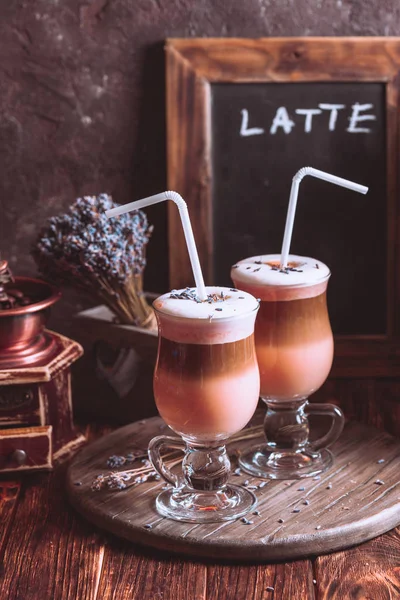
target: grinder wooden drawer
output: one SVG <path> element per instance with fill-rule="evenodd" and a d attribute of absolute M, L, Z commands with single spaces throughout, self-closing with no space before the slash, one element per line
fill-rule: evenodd
<path fill-rule="evenodd" d="M 38 426 L 42 425 L 40 413 L 39 391 L 37 384 L 20 385 L 0 386 L 0 427 L 9 426 L 17 427 L 28 426 Z"/>
<path fill-rule="evenodd" d="M 0 472 L 45 469 L 52 469 L 52 426 L 39 426 L 37 427 L 31 427 L 0 430 Z"/>

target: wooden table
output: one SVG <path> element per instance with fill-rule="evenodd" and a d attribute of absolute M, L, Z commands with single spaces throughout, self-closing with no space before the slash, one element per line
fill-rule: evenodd
<path fill-rule="evenodd" d="M 248 565 L 220 564 L 193 561 L 163 554 L 124 542 L 97 529 L 85 521 L 69 506 L 64 489 L 65 464 L 53 472 L 14 477 L 10 474 L 0 479 L 0 598 L 6 600 L 180 600 L 314 600 L 328 599 L 387 600 L 400 598 L 400 529 L 396 529 L 367 543 L 347 551 L 305 560 L 275 564 Z M 85 433 L 92 439 L 110 430 L 109 428 L 90 426 Z"/>

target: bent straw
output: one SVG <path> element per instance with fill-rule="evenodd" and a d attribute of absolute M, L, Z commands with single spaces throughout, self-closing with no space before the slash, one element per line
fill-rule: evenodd
<path fill-rule="evenodd" d="M 105 213 L 108 218 L 116 216 L 151 205 L 168 200 L 172 200 L 177 205 L 179 212 L 184 233 L 193 273 L 197 290 L 197 295 L 202 301 L 207 299 L 207 295 L 196 246 L 187 206 L 187 205 L 181 196 L 175 191 L 166 191 L 161 193 L 133 202 L 105 211 Z"/>
<path fill-rule="evenodd" d="M 305 176 L 308 175 L 321 179 L 330 183 L 338 185 L 363 194 L 368 193 L 368 187 L 356 183 L 310 167 L 304 167 L 297 172 L 293 178 L 291 188 L 287 215 L 281 253 L 280 269 L 283 269 L 287 267 L 288 258 L 292 235 L 298 195 L 300 183 Z"/>

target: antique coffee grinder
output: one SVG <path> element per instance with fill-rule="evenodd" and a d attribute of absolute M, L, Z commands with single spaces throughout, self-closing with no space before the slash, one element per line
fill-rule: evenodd
<path fill-rule="evenodd" d="M 45 329 L 51 306 L 60 299 L 60 291 L 44 281 L 25 277 L 13 277 L 6 260 L 1 260 L 0 265 L 0 472 L 45 469 L 51 469 L 56 461 L 69 454 L 86 440 L 74 430 L 72 418 L 70 367 L 83 353 L 81 346 L 76 342 L 61 335 Z"/>

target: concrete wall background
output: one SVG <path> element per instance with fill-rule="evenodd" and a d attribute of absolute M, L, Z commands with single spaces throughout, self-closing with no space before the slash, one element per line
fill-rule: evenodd
<path fill-rule="evenodd" d="M 35 268 L 28 252 L 38 229 L 47 217 L 62 212 L 78 195 L 110 192 L 121 203 L 165 189 L 165 165 L 164 70 L 163 41 L 166 37 L 213 36 L 293 36 L 400 35 L 400 4 L 398 0 L 95 0 L 84 2 L 80 0 L 8 0 L 0 3 L 0 251 L 18 274 L 32 274 Z M 158 205 L 147 212 L 156 229 L 148 253 L 149 263 L 146 276 L 146 289 L 164 292 L 168 286 L 166 219 L 165 206 Z M 54 314 L 52 326 L 68 334 L 70 316 L 89 302 L 76 293 L 66 292 Z"/>

